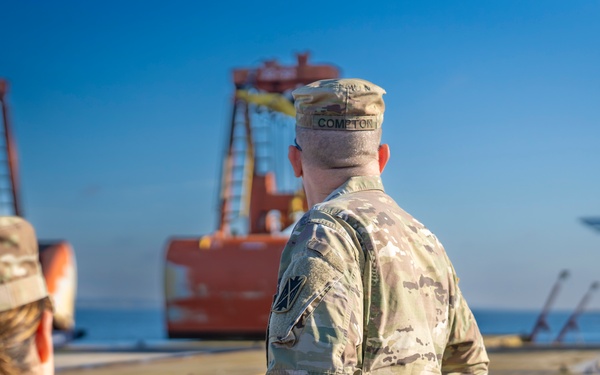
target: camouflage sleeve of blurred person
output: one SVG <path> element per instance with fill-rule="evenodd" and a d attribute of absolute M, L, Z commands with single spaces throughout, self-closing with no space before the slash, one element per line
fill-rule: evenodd
<path fill-rule="evenodd" d="M 484 344 L 483 339 L 474 317 L 464 298 L 458 285 L 458 278 L 453 268 L 452 268 L 455 290 L 451 293 L 453 301 L 451 301 L 450 318 L 451 325 L 449 339 L 443 355 L 442 366 L 442 374 L 488 374 L 488 369 L 489 359 Z"/>
<path fill-rule="evenodd" d="M 268 369 L 267 374 L 352 373 L 361 360 L 357 351 L 362 341 L 363 325 L 362 321 L 363 303 L 363 296 L 360 253 L 347 232 L 333 219 L 329 220 L 319 217 L 322 213 L 314 211 L 304 217 L 296 228 L 283 252 L 279 277 L 278 292 L 272 308 L 268 334 Z"/>

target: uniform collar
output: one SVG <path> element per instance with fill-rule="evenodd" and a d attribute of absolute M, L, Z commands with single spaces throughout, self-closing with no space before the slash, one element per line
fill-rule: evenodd
<path fill-rule="evenodd" d="M 350 178 L 343 184 L 328 195 L 324 202 L 331 200 L 345 194 L 351 193 L 359 191 L 370 190 L 379 190 L 384 191 L 383 183 L 380 176 L 355 176 Z"/>

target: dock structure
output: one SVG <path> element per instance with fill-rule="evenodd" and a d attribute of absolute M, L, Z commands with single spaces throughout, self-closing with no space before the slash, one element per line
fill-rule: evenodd
<path fill-rule="evenodd" d="M 167 345 L 145 345 L 141 343 L 132 347 L 117 347 L 111 349 L 107 347 L 75 346 L 59 350 L 56 354 L 56 374 L 105 375 L 124 375 L 137 374 L 156 375 L 161 374 L 186 375 L 190 374 L 199 375 L 217 374 L 240 375 L 252 375 L 265 374 L 266 368 L 265 341 L 172 341 Z M 488 346 L 490 361 L 490 373 L 495 375 L 552 374 L 596 374 L 600 372 L 589 372 L 600 362 L 600 346 L 578 346 L 530 345 L 521 347 L 504 347 Z"/>
<path fill-rule="evenodd" d="M 570 316 L 555 340 L 555 343 L 560 343 L 564 342 L 565 337 L 568 332 L 575 330 L 580 330 L 577 321 L 578 317 L 582 314 L 590 300 L 593 293 L 599 286 L 599 282 L 593 282 L 584 296 L 576 308 Z"/>
<path fill-rule="evenodd" d="M 530 334 L 524 337 L 524 341 L 531 342 L 535 342 L 538 334 L 542 331 L 549 331 L 550 327 L 547 321 L 547 317 L 559 291 L 562 284 L 566 278 L 568 278 L 569 274 L 568 270 L 563 270 L 560 274 L 552 289 L 540 314 L 537 319 L 533 329 Z"/>

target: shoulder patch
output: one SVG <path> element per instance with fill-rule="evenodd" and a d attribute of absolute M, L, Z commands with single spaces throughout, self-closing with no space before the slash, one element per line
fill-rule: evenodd
<path fill-rule="evenodd" d="M 283 286 L 281 291 L 276 300 L 273 306 L 272 311 L 276 313 L 282 313 L 286 312 L 291 308 L 299 293 L 306 281 L 307 277 L 302 275 L 288 278 L 283 282 Z"/>

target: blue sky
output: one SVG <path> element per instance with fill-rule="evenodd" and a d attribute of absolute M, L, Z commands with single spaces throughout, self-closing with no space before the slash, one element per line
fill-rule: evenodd
<path fill-rule="evenodd" d="M 439 236 L 456 267 L 465 294 L 473 308 L 540 308 L 561 269 L 571 270 L 556 306 L 572 309 L 592 282 L 599 279 L 600 235 L 578 222 L 581 216 L 600 216 L 600 104 L 599 1 L 515 1 L 465 1 L 337 1 L 313 3 L 251 2 L 212 2 L 209 8 L 200 2 L 114 1 L 0 2 L 3 33 L 0 49 L 0 76 L 10 80 L 9 102 L 20 155 L 25 215 L 36 227 L 40 238 L 65 238 L 75 247 L 79 268 L 79 296 L 86 300 L 161 302 L 163 248 L 168 238 L 175 235 L 201 235 L 215 230 L 218 177 L 223 141 L 230 116 L 231 70 L 236 67 L 251 67 L 273 57 L 286 64 L 293 63 L 295 52 L 311 51 L 311 62 L 335 64 L 344 76 L 369 79 L 387 89 L 384 141 L 390 144 L 393 156 L 383 176 L 388 193 Z M 589 307 L 600 308 L 600 296 L 594 297 Z"/>

